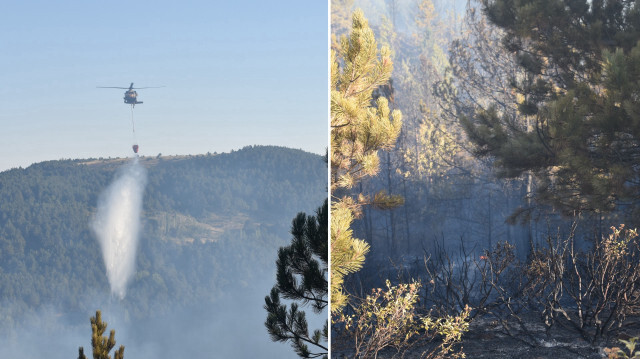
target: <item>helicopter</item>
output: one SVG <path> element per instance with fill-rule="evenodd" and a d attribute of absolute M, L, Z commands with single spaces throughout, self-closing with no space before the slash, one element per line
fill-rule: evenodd
<path fill-rule="evenodd" d="M 129 87 L 103 87 L 99 86 L 96 88 L 112 88 L 123 89 L 127 90 L 124 95 L 124 103 L 126 104 L 130 104 L 133 108 L 137 104 L 142 104 L 143 102 L 137 100 L 137 92 L 133 89 L 137 89 L 158 88 L 163 86 L 155 87 L 147 87 L 135 88 L 133 87 L 134 83 L 131 83 Z"/>
<path fill-rule="evenodd" d="M 137 93 L 134 89 L 158 88 L 164 86 L 154 87 L 148 87 L 134 88 L 134 83 L 132 82 L 129 87 L 107 87 L 97 86 L 97 88 L 112 88 L 123 89 L 127 90 L 124 95 L 124 104 L 131 104 L 131 119 L 132 127 L 134 138 L 134 143 L 132 147 L 133 151 L 137 156 L 139 148 L 135 135 L 135 126 L 133 116 L 133 110 L 136 104 L 142 104 L 143 102 L 137 100 Z"/>

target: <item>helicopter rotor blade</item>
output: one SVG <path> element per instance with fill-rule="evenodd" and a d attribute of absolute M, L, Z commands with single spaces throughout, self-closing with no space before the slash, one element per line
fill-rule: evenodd
<path fill-rule="evenodd" d="M 109 88 L 124 89 L 130 89 L 127 87 L 108 87 L 98 86 L 95 88 Z"/>
<path fill-rule="evenodd" d="M 162 88 L 166 86 L 156 86 L 154 87 L 139 87 L 137 88 L 133 87 L 130 89 L 141 89 L 156 88 Z"/>

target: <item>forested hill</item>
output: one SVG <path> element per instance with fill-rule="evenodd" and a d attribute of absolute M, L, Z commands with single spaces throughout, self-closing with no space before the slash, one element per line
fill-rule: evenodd
<path fill-rule="evenodd" d="M 176 303 L 184 304 L 203 299 L 213 300 L 231 286 L 247 286 L 275 262 L 278 247 L 288 242 L 291 219 L 300 211 L 311 213 L 326 199 L 327 166 L 321 156 L 287 148 L 266 146 L 253 146 L 229 153 L 170 157 L 141 157 L 141 164 L 147 169 L 148 181 L 143 199 L 142 228 L 135 275 L 125 301 L 131 315 L 145 317 L 153 304 L 155 310 L 163 310 Z M 45 304 L 69 313 L 95 310 L 94 304 L 86 300 L 87 293 L 108 296 L 109 290 L 99 246 L 90 227 L 100 193 L 109 185 L 119 168 L 131 159 L 51 160 L 23 169 L 14 169 L 0 173 L 0 300 L 11 305 L 11 313 L 0 313 L 0 325 L 10 324 L 16 315 Z"/>

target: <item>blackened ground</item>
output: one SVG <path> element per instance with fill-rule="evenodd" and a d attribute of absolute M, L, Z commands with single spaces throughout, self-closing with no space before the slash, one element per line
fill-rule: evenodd
<path fill-rule="evenodd" d="M 594 359 L 607 358 L 603 348 L 620 347 L 624 346 L 614 337 L 604 342 L 592 344 L 583 339 L 577 331 L 559 328 L 553 328 L 547 333 L 543 324 L 534 318 L 529 318 L 526 322 L 526 331 L 515 325 L 510 326 L 511 335 L 506 334 L 504 327 L 496 321 L 480 318 L 471 322 L 469 331 L 464 335 L 462 345 L 466 358 L 473 359 L 544 359 L 548 358 L 557 359 Z M 354 354 L 350 344 L 346 339 L 332 333 L 332 358 L 352 358 Z M 417 345 L 403 356 L 408 359 L 422 358 L 424 353 L 430 350 L 429 344 Z M 378 358 L 393 358 L 397 351 L 388 349 L 379 353 Z M 638 336 L 640 333 L 630 332 L 630 336 Z M 537 344 L 533 345 L 536 340 Z"/>

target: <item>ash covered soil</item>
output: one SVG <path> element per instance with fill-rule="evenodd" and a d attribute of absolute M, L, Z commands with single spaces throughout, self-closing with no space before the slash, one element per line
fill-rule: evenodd
<path fill-rule="evenodd" d="M 504 358 L 533 359 L 544 358 L 565 359 L 589 358 L 587 359 L 606 358 L 603 348 L 617 345 L 615 338 L 609 342 L 598 345 L 591 344 L 581 337 L 576 331 L 559 328 L 553 328 L 547 333 L 543 324 L 530 321 L 526 324 L 526 331 L 516 326 L 510 328 L 512 335 L 508 335 L 502 325 L 495 321 L 484 319 L 478 319 L 471 322 L 469 332 L 464 335 L 462 346 L 467 358 L 491 358 L 500 359 Z"/>
<path fill-rule="evenodd" d="M 508 335 L 504 327 L 498 321 L 476 317 L 470 324 L 469 331 L 463 336 L 462 347 L 467 359 L 510 359 L 514 358 L 521 359 L 594 359 L 607 358 L 604 348 L 623 347 L 616 337 L 593 344 L 583 339 L 577 331 L 555 327 L 547 333 L 543 324 L 533 318 L 527 318 L 525 331 L 516 324 L 510 327 L 511 335 Z M 379 353 L 378 358 L 423 358 L 425 353 L 434 345 L 427 344 L 417 344 L 403 356 L 397 355 L 395 349 L 385 349 Z M 344 338 L 337 338 L 332 341 L 332 358 L 350 358 L 354 357 L 354 352 L 348 349 L 349 345 Z M 629 332 L 633 336 L 639 336 L 640 332 Z M 627 337 L 624 333 L 622 337 Z"/>

